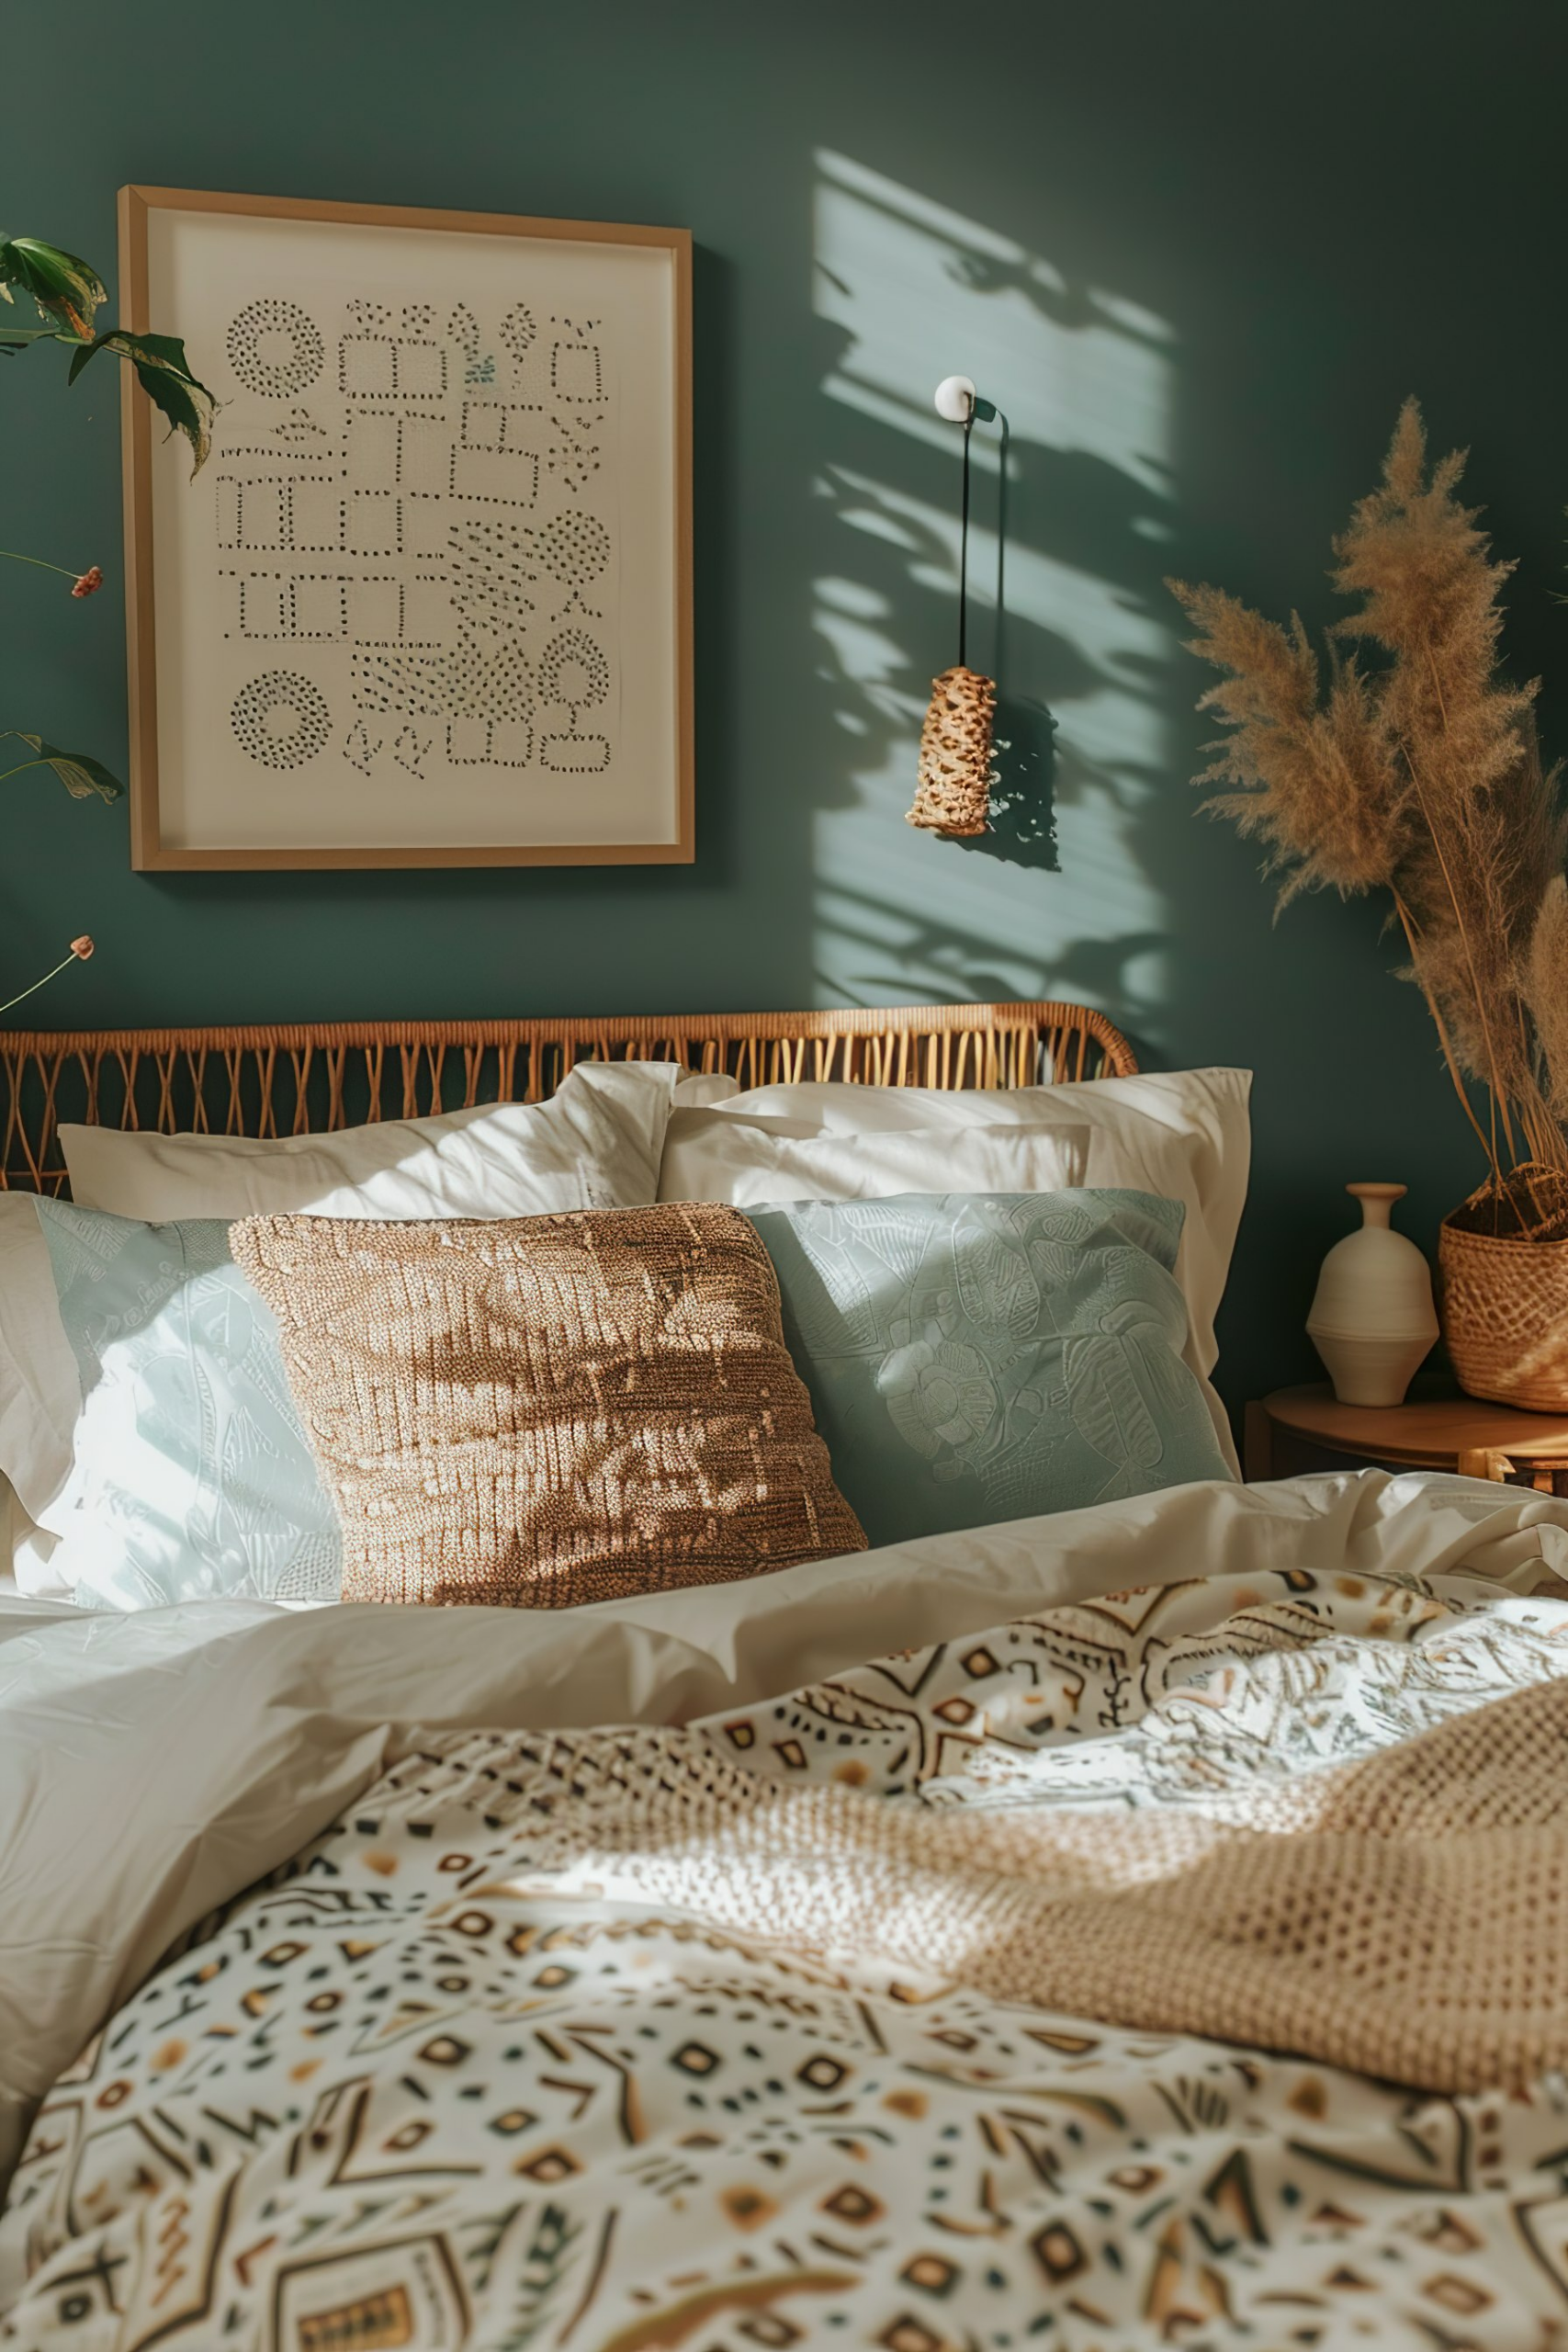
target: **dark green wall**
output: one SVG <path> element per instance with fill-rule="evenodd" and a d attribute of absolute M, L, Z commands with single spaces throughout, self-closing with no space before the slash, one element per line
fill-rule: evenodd
<path fill-rule="evenodd" d="M 7 18 L 6 224 L 112 263 L 115 189 L 125 181 L 688 224 L 695 236 L 699 860 L 692 870 L 365 876 L 131 876 L 122 812 L 73 805 L 35 775 L 9 786 L 3 975 L 20 986 L 79 928 L 101 951 L 38 1001 L 45 1023 L 754 1006 L 1055 992 L 1097 1001 L 1132 1029 L 1151 1065 L 1234 1060 L 1258 1069 L 1254 1194 L 1224 1329 L 1232 1401 L 1311 1366 L 1300 1327 L 1320 1251 L 1343 1227 L 1347 1178 L 1404 1178 L 1418 1238 L 1478 1174 L 1414 992 L 1394 985 L 1373 908 L 1305 903 L 1275 928 L 1251 852 L 1192 814 L 1198 670 L 1177 648 L 1159 579 L 1172 569 L 1322 618 L 1327 537 L 1371 476 L 1403 395 L 1421 393 L 1436 436 L 1472 446 L 1471 486 L 1520 564 L 1509 653 L 1548 678 L 1547 734 L 1568 738 L 1568 613 L 1554 609 L 1568 483 L 1561 291 L 1562 115 L 1568 17 L 1558 5 L 1323 0 L 1306 14 L 1269 0 L 1033 0 L 967 12 L 919 0 L 540 6 L 532 0 L 283 0 L 243 10 L 186 0 L 16 0 Z M 951 657 L 955 445 L 929 421 L 930 386 L 951 368 L 971 371 L 1014 422 L 1001 668 L 1011 807 L 1004 834 L 975 850 L 916 836 L 901 824 L 925 681 Z M 51 356 L 6 367 L 5 541 L 118 574 L 118 389 L 107 367 L 67 395 Z M 77 605 L 46 575 L 4 568 L 6 717 L 122 764 L 125 729 L 118 590 Z M 213 322 L 178 319 L 197 366 Z M 976 490 L 981 522 L 995 517 L 994 472 Z"/>

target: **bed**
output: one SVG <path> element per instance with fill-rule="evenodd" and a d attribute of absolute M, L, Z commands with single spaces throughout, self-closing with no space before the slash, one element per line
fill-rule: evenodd
<path fill-rule="evenodd" d="M 1551 1497 L 1376 1471 L 1247 1487 L 1217 1475 L 1106 1484 L 1088 1506 L 989 1518 L 705 1582 L 567 1606 L 290 1609 L 238 1590 L 131 1610 L 0 1602 L 0 1867 L 7 1892 L 0 2010 L 0 2344 L 54 2347 L 276 2346 L 281 2352 L 873 2344 L 905 2352 L 976 2346 L 1546 2346 L 1568 2326 L 1562 2079 L 1568 2067 L 1568 1909 L 1560 1762 L 1568 1731 L 1568 1508 Z M 0 1041 L 12 1099 L 4 1163 L 16 1182 L 59 1193 L 85 1110 L 129 1135 L 328 1137 L 363 1117 L 464 1116 L 487 1100 L 552 1101 L 581 1055 L 670 1058 L 750 1090 L 686 1110 L 689 1153 L 707 1136 L 816 1170 L 904 1154 L 911 1133 L 872 1115 L 934 1118 L 944 1169 L 988 1100 L 1019 1159 L 1088 1132 L 1077 1182 L 1103 1188 L 1110 1105 L 1168 1120 L 1191 1090 L 1142 1076 L 1109 1023 L 1038 1004 L 918 1014 Z M 1236 1184 L 1213 1131 L 1182 1138 L 1198 1225 Z M 902 1488 L 933 1458 L 951 1488 L 967 1439 L 918 1430 Z M 1066 1267 L 1078 1208 L 1068 1204 L 1034 1262 Z M 1177 1238 L 1156 1199 L 1119 1231 Z M 241 1220 L 268 1241 L 299 1239 L 293 1214 Z M 1190 1306 L 1213 1271 L 1190 1263 L 1167 1287 Z M 1018 1340 L 1013 1279 L 987 1295 Z M 1105 1419 L 1092 1347 L 1089 1428 Z"/>

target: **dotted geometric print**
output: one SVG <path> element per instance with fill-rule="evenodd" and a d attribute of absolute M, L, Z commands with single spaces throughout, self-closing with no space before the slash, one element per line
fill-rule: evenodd
<path fill-rule="evenodd" d="M 343 763 L 373 784 L 405 772 L 436 787 L 443 773 L 489 767 L 583 792 L 617 760 L 616 526 L 612 371 L 603 315 L 517 298 L 492 306 L 276 292 L 244 300 L 228 322 L 223 345 L 239 390 L 220 413 L 211 492 L 220 623 L 224 642 L 247 659 L 229 708 L 233 740 L 249 760 L 272 772 Z"/>
<path fill-rule="evenodd" d="M 1568 2082 L 1551 2076 L 1522 2095 L 1429 2096 L 1300 2056 L 1177 2032 L 1122 2030 L 982 1994 L 921 1964 L 866 1964 L 646 1890 L 633 1900 L 606 1822 L 721 1770 L 755 1776 L 758 1799 L 806 1788 L 985 1823 L 1065 1799 L 1115 1808 L 1313 1770 L 1475 1709 L 1568 1667 L 1568 1603 L 1520 1600 L 1481 1581 L 1288 1571 L 1109 1596 L 895 1657 L 682 1730 L 404 1733 L 389 1770 L 289 1866 L 209 1920 L 104 2028 L 43 2103 L 0 2222 L 0 2274 L 22 2283 L 0 2335 L 17 2352 L 1546 2352 L 1568 2340 Z"/>
<path fill-rule="evenodd" d="M 293 768 L 317 756 L 324 747 L 332 728 L 326 701 L 307 677 L 276 670 L 254 678 L 236 697 L 231 715 L 236 739 L 252 758 L 272 769 Z"/>
<path fill-rule="evenodd" d="M 304 392 L 316 381 L 326 356 L 322 338 L 313 320 L 299 306 L 288 300 L 262 299 L 247 306 L 231 322 L 226 345 L 231 364 L 243 383 L 264 397 L 281 399 Z"/>

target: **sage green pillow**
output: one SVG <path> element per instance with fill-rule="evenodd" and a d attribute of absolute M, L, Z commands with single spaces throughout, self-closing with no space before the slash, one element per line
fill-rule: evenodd
<path fill-rule="evenodd" d="M 83 1606 L 130 1611 L 214 1596 L 304 1603 L 335 1600 L 341 1581 L 342 1534 L 291 1399 L 274 1315 L 232 1260 L 226 1220 L 196 1220 L 153 1225 L 41 1198 L 35 1204 L 49 1251 L 63 1330 L 76 1363 L 83 1396 L 65 1501 L 70 1519 L 51 1564 Z"/>
<path fill-rule="evenodd" d="M 1074 1508 L 1196 1480 L 1229 1478 L 1198 1380 L 1182 1360 L 1187 1307 L 1172 1272 L 1184 1213 L 1181 1204 L 1134 1191 L 1100 1189 L 1043 1194 L 909 1194 L 886 1200 L 795 1204 L 748 1210 L 779 1276 L 785 1335 L 830 1454 L 834 1476 L 874 1544 Z"/>

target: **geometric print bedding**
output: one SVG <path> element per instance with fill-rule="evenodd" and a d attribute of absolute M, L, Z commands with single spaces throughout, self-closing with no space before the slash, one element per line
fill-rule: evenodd
<path fill-rule="evenodd" d="M 1295 1569 L 1111 1596 L 871 1665 L 787 1698 L 677 1730 L 427 1736 L 288 1869 L 232 1904 L 130 2000 L 44 2104 L 0 2222 L 0 2269 L 28 2278 L 0 2342 L 39 2348 L 276 2346 L 279 2352 L 520 2352 L 878 2346 L 889 2352 L 1105 2352 L 1113 2346 L 1545 2347 L 1568 2332 L 1568 2086 L 1431 2097 L 1310 2060 L 1184 2034 L 1119 2030 L 982 1994 L 926 1969 L 809 1951 L 538 1862 L 541 1824 L 584 1824 L 633 1792 L 724 1761 L 776 1786 L 841 1788 L 949 1817 L 1101 1803 L 1119 1814 L 1178 1801 L 1193 1775 L 1284 1781 L 1391 1747 L 1568 1672 L 1568 1603 L 1513 1599 L 1470 1579 L 1316 1575 Z"/>

